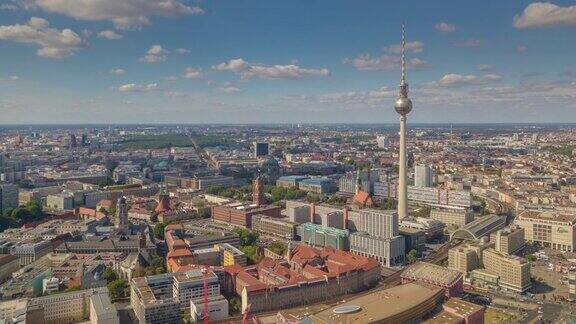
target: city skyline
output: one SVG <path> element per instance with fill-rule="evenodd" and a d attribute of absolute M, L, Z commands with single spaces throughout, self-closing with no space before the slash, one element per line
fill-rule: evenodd
<path fill-rule="evenodd" d="M 155 1 L 125 1 L 122 7 L 103 1 L 101 6 L 89 2 L 77 7 L 70 0 L 14 0 L 0 4 L 0 56 L 5 64 L 0 69 L 0 124 L 198 123 L 397 123 L 397 116 L 392 106 L 397 93 L 400 54 L 398 30 L 402 21 L 408 24 L 407 62 L 411 84 L 411 96 L 418 104 L 418 109 L 409 116 L 412 123 L 575 122 L 576 66 L 571 56 L 576 46 L 573 34 L 576 23 L 576 6 L 567 1 L 506 3 L 491 1 L 463 6 L 455 2 L 386 4 L 374 1 L 356 3 L 317 1 L 289 5 L 261 1 L 246 3 L 171 0 Z"/>

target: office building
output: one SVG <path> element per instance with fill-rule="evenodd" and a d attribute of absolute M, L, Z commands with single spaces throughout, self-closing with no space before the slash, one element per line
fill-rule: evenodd
<path fill-rule="evenodd" d="M 86 321 L 89 317 L 92 321 L 92 314 L 97 319 L 99 314 L 103 318 L 110 319 L 116 312 L 115 307 L 110 303 L 108 295 L 108 290 L 105 286 L 100 288 L 96 288 L 50 295 L 29 299 L 28 304 L 28 314 L 32 316 L 40 316 L 43 322 L 50 323 L 72 323 Z M 100 309 L 98 300 L 102 301 L 102 305 L 106 305 L 108 309 Z M 109 323 L 114 324 L 119 322 L 113 322 L 104 321 L 96 323 Z M 94 307 L 95 314 L 90 311 L 90 307 Z M 93 300 L 92 297 L 96 295 L 99 295 Z M 92 306 L 92 301 L 96 304 Z"/>
<path fill-rule="evenodd" d="M 185 272 L 173 273 L 173 298 L 179 301 L 181 310 L 190 307 L 190 300 L 203 298 L 204 290 L 204 283 L 206 280 L 208 287 L 207 292 L 208 296 L 218 296 L 220 293 L 220 286 L 218 276 L 212 272 L 208 272 L 204 274 L 200 269 Z"/>
<path fill-rule="evenodd" d="M 284 219 L 273 218 L 263 215 L 255 215 L 252 219 L 252 229 L 261 233 L 278 236 L 284 238 L 291 240 L 295 238 L 296 232 L 297 223 Z M 308 216 L 306 219 L 309 220 Z"/>
<path fill-rule="evenodd" d="M 320 225 L 311 223 L 307 223 L 300 225 L 302 229 L 301 241 L 312 246 L 321 247 L 331 247 L 340 250 L 348 250 L 349 244 L 349 231 Z"/>
<path fill-rule="evenodd" d="M 281 216 L 281 206 L 268 205 L 258 206 L 254 204 L 247 205 L 245 204 L 233 203 L 228 205 L 216 206 L 211 206 L 211 212 L 212 218 L 217 221 L 228 223 L 234 225 L 248 228 L 252 228 L 252 218 L 256 215 L 263 215 L 278 218 Z"/>
<path fill-rule="evenodd" d="M 523 228 L 526 241 L 538 243 L 545 247 L 561 251 L 573 252 L 576 251 L 576 215 L 555 212 L 522 211 L 515 220 L 515 224 Z"/>
<path fill-rule="evenodd" d="M 311 207 L 309 204 L 295 201 L 286 201 L 286 214 L 290 221 L 298 224 L 302 224 L 311 221 Z"/>
<path fill-rule="evenodd" d="M 470 191 L 464 190 L 454 190 L 442 188 L 432 188 L 412 186 L 408 186 L 407 192 L 408 199 L 411 203 L 435 207 L 439 205 L 470 208 L 472 203 L 472 199 Z"/>
<path fill-rule="evenodd" d="M 8 183 L 0 183 L 0 210 L 3 214 L 7 209 L 11 208 L 15 208 L 19 206 L 19 187 L 16 185 Z"/>
<path fill-rule="evenodd" d="M 116 307 L 112 304 L 108 295 L 103 293 L 93 294 L 90 298 L 90 324 L 119 324 L 120 322 L 118 314 Z"/>
<path fill-rule="evenodd" d="M 408 252 L 412 250 L 416 250 L 419 254 L 424 251 L 426 242 L 426 235 L 424 231 L 417 229 L 405 227 L 399 227 L 399 234 L 404 237 L 405 245 L 405 251 Z"/>
<path fill-rule="evenodd" d="M 221 295 L 208 297 L 208 321 L 219 321 L 223 320 L 227 318 L 229 313 L 229 305 L 228 301 Z M 203 320 L 205 316 L 204 312 L 205 308 L 205 301 L 203 297 L 198 299 L 192 299 L 190 302 L 190 313 L 192 322 L 199 322 Z"/>
<path fill-rule="evenodd" d="M 206 278 L 208 285 L 208 296 L 211 297 L 220 295 L 220 286 L 218 278 L 213 272 L 209 271 L 204 274 L 199 270 L 193 270 L 185 272 L 171 273 L 135 278 L 132 279 L 130 284 L 131 294 L 130 293 L 131 305 L 140 323 L 152 323 L 156 324 L 165 323 L 175 324 L 181 321 L 180 313 L 185 309 L 190 307 L 191 300 L 195 300 L 203 297 L 204 289 L 204 278 Z"/>
<path fill-rule="evenodd" d="M 416 165 L 415 167 L 414 180 L 414 186 L 422 188 L 429 188 L 433 186 L 433 179 L 434 175 L 432 170 L 429 166 L 425 165 Z"/>
<path fill-rule="evenodd" d="M 266 156 L 269 155 L 269 144 L 266 142 L 255 142 L 253 143 L 254 149 L 254 157 Z"/>
<path fill-rule="evenodd" d="M 490 234 L 490 242 L 493 242 L 495 245 L 495 250 L 503 254 L 508 255 L 514 254 L 521 250 L 525 245 L 525 241 L 524 237 L 525 232 L 523 228 L 516 226 L 513 226 L 496 231 Z"/>
<path fill-rule="evenodd" d="M 519 293 L 523 293 L 531 288 L 531 276 L 530 271 L 531 267 L 529 263 L 523 258 L 515 256 L 502 254 L 493 249 L 490 248 L 483 251 L 483 262 L 484 271 L 474 271 L 496 276 L 498 279 L 498 286 L 505 289 Z"/>
<path fill-rule="evenodd" d="M 465 274 L 471 271 L 480 267 L 480 261 L 478 253 L 475 249 L 468 245 L 464 245 L 451 248 L 448 252 L 448 268 L 452 269 L 457 270 Z"/>
<path fill-rule="evenodd" d="M 355 232 L 350 235 L 350 251 L 354 253 L 362 256 L 374 258 L 384 266 L 390 267 L 401 265 L 405 262 L 405 238 L 400 235 L 389 238 L 385 238 L 371 235 L 365 232 Z"/>
<path fill-rule="evenodd" d="M 466 225 L 474 220 L 474 216 L 472 210 L 461 207 L 450 207 L 446 206 L 440 207 L 431 208 L 430 214 L 430 218 L 441 222 L 449 226 L 453 226 L 460 227 Z"/>
<path fill-rule="evenodd" d="M 360 211 L 360 220 L 358 228 L 359 231 L 363 231 L 373 236 L 384 238 L 390 238 L 398 236 L 398 230 L 399 224 L 397 211 L 391 210 L 365 209 Z"/>

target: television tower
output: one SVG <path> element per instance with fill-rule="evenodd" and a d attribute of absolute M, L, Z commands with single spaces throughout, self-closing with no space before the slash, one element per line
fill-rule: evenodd
<path fill-rule="evenodd" d="M 407 168 L 406 137 L 406 123 L 407 115 L 412 109 L 412 103 L 408 96 L 408 84 L 406 83 L 405 50 L 405 28 L 403 23 L 402 26 L 402 46 L 401 69 L 401 76 L 399 94 L 395 103 L 394 107 L 396 111 L 400 116 L 400 126 L 399 169 L 398 198 L 398 214 L 400 219 L 404 218 L 408 216 L 407 209 Z"/>

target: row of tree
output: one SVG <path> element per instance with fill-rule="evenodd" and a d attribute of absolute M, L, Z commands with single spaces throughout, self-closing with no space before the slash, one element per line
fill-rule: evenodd
<path fill-rule="evenodd" d="M 19 227 L 27 223 L 33 222 L 39 220 L 43 218 L 42 207 L 38 201 L 32 200 L 26 206 L 14 208 L 7 208 L 1 216 L 0 214 L 0 230 L 4 230 L 8 228 L 12 228 Z"/>

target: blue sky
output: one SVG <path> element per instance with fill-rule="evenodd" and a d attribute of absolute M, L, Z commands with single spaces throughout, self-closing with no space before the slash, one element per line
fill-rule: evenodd
<path fill-rule="evenodd" d="M 572 1 L 541 2 L 488 0 L 471 2 L 453 1 L 228 1 L 146 0 L 0 0 L 0 123 L 184 123 L 351 122 L 397 122 L 393 104 L 398 89 L 400 25 L 404 20 L 407 25 L 410 95 L 415 103 L 408 120 L 415 122 L 576 122 L 576 3 Z"/>

